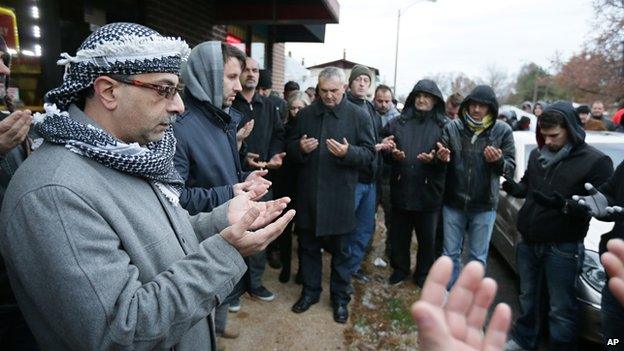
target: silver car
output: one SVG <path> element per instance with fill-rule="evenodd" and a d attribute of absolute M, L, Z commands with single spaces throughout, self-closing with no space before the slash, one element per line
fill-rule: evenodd
<path fill-rule="evenodd" d="M 582 337 L 597 342 L 602 342 L 602 336 L 600 322 L 600 314 L 601 292 L 606 282 L 606 276 L 599 259 L 598 248 L 601 235 L 607 233 L 613 228 L 614 224 L 609 222 L 602 222 L 592 218 L 587 235 L 584 240 L 585 254 L 582 272 L 577 281 L 577 298 L 580 302 L 583 314 Z M 521 235 L 516 228 L 517 215 L 524 202 L 524 199 L 516 199 L 501 190 L 495 225 L 492 238 L 492 244 L 502 255 L 513 270 L 517 272 L 515 249 Z M 611 157 L 615 168 L 624 158 L 624 134 L 609 132 L 588 132 L 585 141 Z M 526 170 L 530 153 L 537 146 L 535 132 L 523 131 L 516 131 L 514 135 L 516 154 L 516 168 L 514 176 L 514 181 L 520 181 Z"/>

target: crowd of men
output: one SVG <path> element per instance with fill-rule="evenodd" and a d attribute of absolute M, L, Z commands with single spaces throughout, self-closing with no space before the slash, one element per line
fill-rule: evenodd
<path fill-rule="evenodd" d="M 526 172 L 519 183 L 512 180 L 516 166 L 513 130 L 530 130 L 530 119 L 501 111 L 494 91 L 487 85 L 476 86 L 465 98 L 456 92 L 445 99 L 436 82 L 425 78 L 417 82 L 399 112 L 391 88 L 379 84 L 368 101 L 375 74 L 368 68 L 357 64 L 346 78 L 344 70 L 330 66 L 319 73 L 317 86 L 301 91 L 295 82 L 286 83 L 283 98 L 272 91 L 271 72 L 233 46 L 218 42 L 203 42 L 191 50 L 185 42 L 129 22 L 104 25 L 85 39 L 75 56 L 62 55 L 66 73 L 60 86 L 46 94 L 45 112 L 11 111 L 0 123 L 1 209 L 0 216 L 1 290 L 0 341 L 18 349 L 138 349 L 216 350 L 217 336 L 235 338 L 240 333 L 227 325 L 227 313 L 240 311 L 243 293 L 269 303 L 277 296 L 262 284 L 266 264 L 281 269 L 279 281 L 290 282 L 293 233 L 298 239 L 296 283 L 302 285 L 300 298 L 291 306 L 294 313 L 304 313 L 321 298 L 323 251 L 331 254 L 330 298 L 336 323 L 347 323 L 354 279 L 366 284 L 371 280 L 361 265 L 375 232 L 377 204 L 383 207 L 387 231 L 386 250 L 392 270 L 387 283 L 395 287 L 410 278 L 423 290 L 423 300 L 442 303 L 438 289 L 449 290 L 451 302 L 482 278 L 496 215 L 501 177 L 506 179 L 501 188 L 512 196 L 525 199 L 516 224 L 522 236 L 517 255 L 521 288 L 521 308 L 506 349 L 537 349 L 542 331 L 537 321 L 548 319 L 549 350 L 576 350 L 581 316 L 575 296 L 575 281 L 583 261 L 583 242 L 591 217 L 617 222 L 612 232 L 603 238 L 601 253 L 606 251 L 606 239 L 624 238 L 622 164 L 615 169 L 610 158 L 583 140 L 595 120 L 606 130 L 621 130 L 624 118 L 609 120 L 600 101 L 574 109 L 570 102 L 522 104 L 537 116 L 537 147 L 530 155 Z M 604 339 L 624 337 L 624 308 L 605 286 L 602 305 Z M 4 44 L 0 74 L 10 75 L 10 56 Z M 416 234 L 418 248 L 414 273 L 410 261 L 412 232 Z M 478 261 L 460 274 L 464 247 L 468 249 L 468 261 Z M 414 310 L 417 323 L 431 311 L 421 304 Z M 500 310 L 493 320 L 501 331 L 508 311 Z M 449 257 L 439 262 L 434 275 L 431 268 L 439 255 Z M 549 316 L 543 316 L 543 301 L 549 305 Z M 493 296 L 489 280 L 482 289 Z M 491 299 L 474 303 L 490 306 Z M 485 314 L 474 325 L 483 325 Z"/>

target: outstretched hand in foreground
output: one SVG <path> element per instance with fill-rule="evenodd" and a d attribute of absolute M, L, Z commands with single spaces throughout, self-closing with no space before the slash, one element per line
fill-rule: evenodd
<path fill-rule="evenodd" d="M 503 350 L 506 340 L 511 321 L 511 308 L 505 304 L 499 304 L 495 309 L 486 333 L 482 333 L 488 310 L 494 299 L 497 288 L 496 282 L 490 278 L 484 278 L 484 268 L 479 262 L 472 262 L 465 266 L 456 283 L 451 290 L 446 301 L 446 287 L 450 279 L 453 265 L 451 259 L 443 256 L 438 259 L 431 268 L 422 291 L 420 299 L 412 307 L 412 315 L 418 327 L 420 349 L 430 351 L 474 351 L 478 350 L 489 351 Z"/>
<path fill-rule="evenodd" d="M 612 239 L 608 241 L 607 246 L 608 251 L 602 254 L 601 260 L 610 278 L 609 277 L 608 285 L 614 295 L 623 306 L 624 304 L 624 241 L 620 239 Z"/>

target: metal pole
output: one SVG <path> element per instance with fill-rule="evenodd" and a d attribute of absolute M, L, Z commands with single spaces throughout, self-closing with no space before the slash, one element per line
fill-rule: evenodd
<path fill-rule="evenodd" d="M 398 12 L 397 23 L 396 42 L 395 55 L 394 76 L 393 88 L 395 96 L 396 96 L 397 92 L 396 81 L 397 83 L 397 73 L 398 59 L 399 39 L 399 34 L 401 11 L 399 8 Z"/>

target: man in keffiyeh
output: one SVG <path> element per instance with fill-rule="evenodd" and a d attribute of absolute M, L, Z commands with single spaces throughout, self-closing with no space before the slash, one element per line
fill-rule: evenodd
<path fill-rule="evenodd" d="M 190 50 L 182 39 L 165 37 L 148 28 L 133 23 L 114 23 L 103 26 L 88 37 L 73 57 L 63 52 L 60 64 L 65 66 L 64 84 L 46 94 L 45 114 L 34 115 L 35 129 L 45 142 L 17 170 L 7 190 L 0 216 L 0 248 L 17 301 L 38 343 L 50 349 L 146 349 L 211 350 L 216 348 L 211 312 L 231 291 L 246 269 L 243 258 L 261 250 L 280 233 L 295 213 L 290 212 L 269 225 L 284 209 L 288 199 L 262 203 L 251 202 L 247 195 L 241 195 L 207 213 L 192 217 L 177 203 L 182 180 L 172 164 L 176 141 L 169 126 L 184 109 L 179 93 L 179 69 Z"/>

